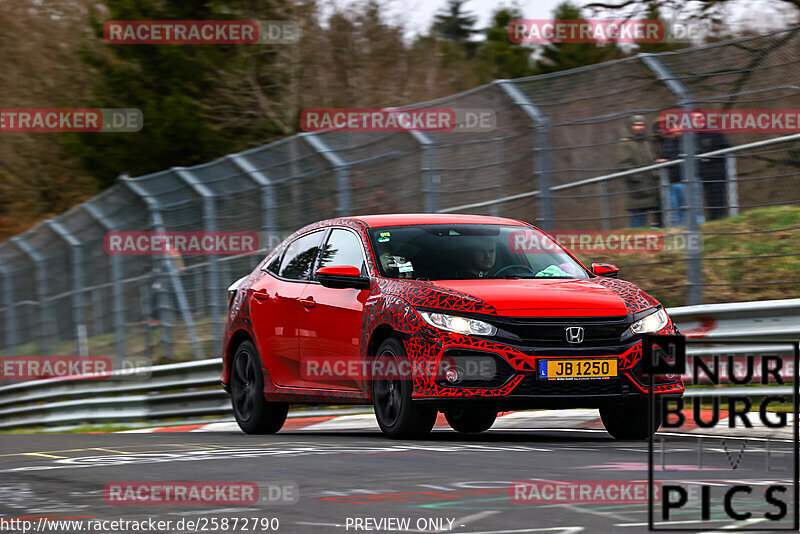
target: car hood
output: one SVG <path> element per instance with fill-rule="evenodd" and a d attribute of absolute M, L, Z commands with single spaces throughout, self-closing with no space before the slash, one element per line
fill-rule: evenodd
<path fill-rule="evenodd" d="M 624 280 L 597 277 L 583 280 L 548 279 L 520 279 L 498 280 L 489 279 L 467 280 L 442 280 L 427 282 L 410 282 L 394 286 L 398 289 L 405 288 L 412 291 L 399 291 L 398 296 L 414 295 L 411 304 L 417 306 L 489 312 L 504 316 L 525 317 L 557 317 L 622 316 L 635 313 L 657 305 L 657 301 L 633 284 Z"/>

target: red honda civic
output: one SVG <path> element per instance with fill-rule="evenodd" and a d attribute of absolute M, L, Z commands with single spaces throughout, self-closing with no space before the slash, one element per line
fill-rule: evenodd
<path fill-rule="evenodd" d="M 630 282 L 617 279 L 617 267 L 595 263 L 590 270 L 544 232 L 522 221 L 486 216 L 427 214 L 354 216 L 322 221 L 298 230 L 270 253 L 250 274 L 230 286 L 222 384 L 231 395 L 236 420 L 244 433 L 276 433 L 284 424 L 290 404 L 372 404 L 382 432 L 394 438 L 420 437 L 430 432 L 440 410 L 456 432 L 480 432 L 490 428 L 500 411 L 536 408 L 598 407 L 607 432 L 619 439 L 647 439 L 661 424 L 658 412 L 649 426 L 647 412 L 648 377 L 640 369 L 643 333 L 676 334 L 676 328 L 660 303 Z M 685 388 L 679 376 L 654 376 L 656 394 L 681 394 Z"/>

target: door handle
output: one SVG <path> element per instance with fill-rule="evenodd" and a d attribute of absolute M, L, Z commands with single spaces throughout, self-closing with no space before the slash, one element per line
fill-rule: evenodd
<path fill-rule="evenodd" d="M 312 296 L 310 296 L 304 299 L 300 299 L 299 301 L 301 305 L 307 308 L 311 308 L 315 306 L 316 303 Z"/>
<path fill-rule="evenodd" d="M 267 290 L 261 289 L 260 290 L 254 291 L 252 294 L 255 299 L 260 300 L 267 300 L 271 297 L 270 296 Z"/>

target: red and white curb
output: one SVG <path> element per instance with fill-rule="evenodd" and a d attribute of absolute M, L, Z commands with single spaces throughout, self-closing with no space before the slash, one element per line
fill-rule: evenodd
<path fill-rule="evenodd" d="M 561 430 L 565 429 L 588 430 L 603 430 L 604 428 L 597 409 L 572 409 L 568 410 L 544 410 L 507 412 L 501 413 L 491 430 Z M 752 428 L 744 428 L 739 420 L 735 428 L 730 428 L 726 412 L 721 412 L 719 422 L 712 428 L 701 428 L 694 422 L 691 410 L 684 410 L 685 422 L 680 428 L 670 429 L 662 427 L 662 431 L 720 436 L 791 439 L 793 434 L 793 416 L 788 414 L 786 428 L 770 428 L 765 426 L 758 417 L 750 417 Z M 288 418 L 281 431 L 322 432 L 355 431 L 380 431 L 374 413 L 348 415 L 317 415 L 305 417 L 300 415 Z M 198 432 L 241 432 L 236 422 L 217 422 L 215 423 L 151 428 L 123 431 L 129 433 Z M 436 422 L 435 429 L 445 430 L 450 428 L 443 416 L 440 412 Z M 710 412 L 703 410 L 703 420 L 711 420 Z"/>

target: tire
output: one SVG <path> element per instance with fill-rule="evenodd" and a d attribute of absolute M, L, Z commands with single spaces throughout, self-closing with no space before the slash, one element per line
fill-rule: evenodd
<path fill-rule="evenodd" d="M 237 348 L 231 366 L 231 374 L 230 381 L 232 406 L 236 420 L 240 428 L 247 434 L 274 434 L 281 429 L 286 419 L 289 405 L 284 403 L 267 402 L 264 397 L 264 382 L 260 359 L 253 343 L 249 341 L 243 341 Z"/>
<path fill-rule="evenodd" d="M 452 428 L 458 432 L 463 433 L 478 433 L 486 431 L 494 424 L 498 411 L 490 409 L 466 409 L 455 409 L 445 411 L 445 418 Z"/>
<path fill-rule="evenodd" d="M 608 433 L 617 440 L 642 440 L 647 439 L 657 431 L 661 424 L 661 411 L 658 402 L 655 406 L 652 427 L 648 428 L 648 401 L 638 401 L 632 403 L 612 405 L 607 405 L 600 408 L 601 419 Z"/>
<path fill-rule="evenodd" d="M 373 404 L 377 421 L 383 433 L 390 438 L 401 439 L 414 439 L 422 438 L 429 434 L 433 427 L 438 411 L 412 402 L 413 379 L 400 376 L 398 380 L 387 377 L 380 377 L 371 381 L 371 390 Z M 375 357 L 397 366 L 402 362 L 407 362 L 408 358 L 402 342 L 395 338 L 389 338 L 381 344 Z"/>

